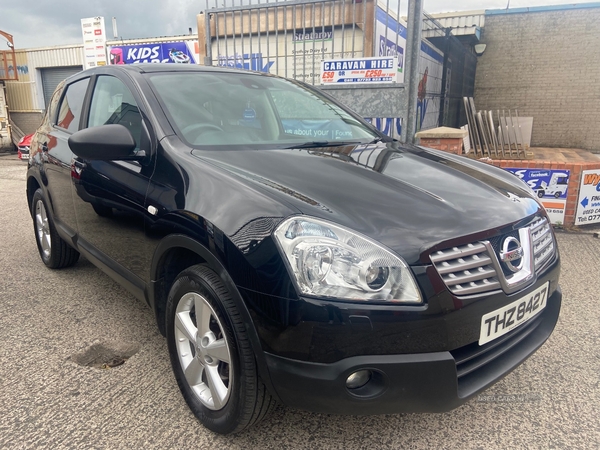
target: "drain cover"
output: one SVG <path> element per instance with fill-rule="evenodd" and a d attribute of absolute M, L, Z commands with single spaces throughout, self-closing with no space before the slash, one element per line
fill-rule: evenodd
<path fill-rule="evenodd" d="M 128 359 L 139 351 L 140 347 L 138 343 L 109 342 L 107 343 L 96 343 L 90 346 L 83 351 L 72 356 L 71 359 L 78 364 L 82 366 L 98 368 L 103 369 L 107 369 L 121 365 Z"/>

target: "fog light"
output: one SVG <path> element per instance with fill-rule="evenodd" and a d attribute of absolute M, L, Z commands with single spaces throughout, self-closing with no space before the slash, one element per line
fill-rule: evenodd
<path fill-rule="evenodd" d="M 346 381 L 346 385 L 348 389 L 356 389 L 364 386 L 370 380 L 371 376 L 371 370 L 359 370 L 349 375 Z"/>

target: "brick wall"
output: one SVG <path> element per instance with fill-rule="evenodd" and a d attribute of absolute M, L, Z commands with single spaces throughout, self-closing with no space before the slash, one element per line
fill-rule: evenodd
<path fill-rule="evenodd" d="M 584 8 L 584 3 L 578 8 L 547 11 L 539 11 L 495 14 L 486 13 L 481 42 L 487 44 L 484 54 L 478 58 L 474 96 L 477 109 L 491 110 L 517 108 L 520 116 L 530 116 L 534 117 L 532 146 L 575 148 L 600 151 L 600 6 Z"/>
<path fill-rule="evenodd" d="M 462 138 L 420 138 L 420 143 L 418 144 L 426 147 L 435 149 L 445 151 L 459 155 L 462 154 L 463 140 Z"/>
<path fill-rule="evenodd" d="M 502 168 L 544 169 L 559 170 L 569 170 L 570 172 L 568 187 L 568 192 L 565 207 L 565 216 L 564 225 L 569 228 L 575 226 L 575 218 L 581 183 L 582 172 L 587 170 L 600 169 L 600 163 L 596 162 L 582 162 L 570 163 L 562 161 L 517 160 L 494 160 L 489 163 Z"/>

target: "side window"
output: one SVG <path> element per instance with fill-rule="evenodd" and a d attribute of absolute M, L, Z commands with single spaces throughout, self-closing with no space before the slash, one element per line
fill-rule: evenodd
<path fill-rule="evenodd" d="M 72 133 L 78 131 L 83 104 L 84 99 L 89 82 L 89 77 L 71 84 L 66 87 L 66 92 L 62 99 L 59 109 L 56 125 L 67 130 Z"/>
<path fill-rule="evenodd" d="M 139 149 L 142 130 L 142 121 L 140 113 L 136 103 L 129 89 L 117 78 L 110 76 L 101 76 L 97 79 L 92 98 L 88 126 L 90 127 L 99 126 L 107 124 L 120 124 L 126 127 L 131 133 L 136 143 L 136 147 Z"/>

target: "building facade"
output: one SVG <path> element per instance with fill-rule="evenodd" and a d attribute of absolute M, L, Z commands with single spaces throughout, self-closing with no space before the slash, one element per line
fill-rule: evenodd
<path fill-rule="evenodd" d="M 517 109 L 520 116 L 533 117 L 531 146 L 546 147 L 579 148 L 590 150 L 600 150 L 600 25 L 600 3 L 582 4 L 502 10 L 486 10 L 485 15 L 485 25 L 482 29 L 481 40 L 486 46 L 484 53 L 479 56 L 475 81 L 475 101 L 477 109 L 490 110 Z"/>

